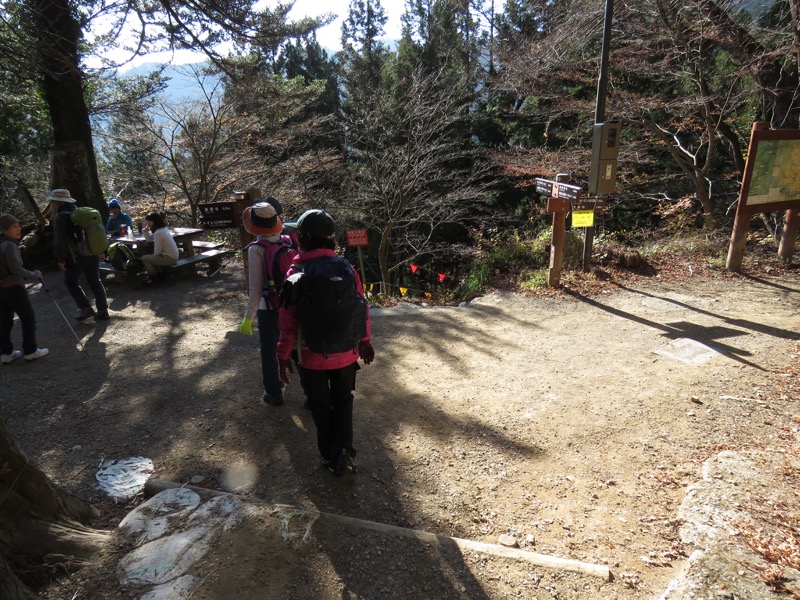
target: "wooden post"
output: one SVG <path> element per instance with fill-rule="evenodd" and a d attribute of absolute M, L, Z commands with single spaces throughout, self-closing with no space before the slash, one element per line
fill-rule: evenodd
<path fill-rule="evenodd" d="M 359 264 L 361 273 L 362 285 L 366 286 L 366 280 L 362 248 L 361 246 L 358 246 L 357 249 Z"/>
<path fill-rule="evenodd" d="M 752 212 L 741 206 L 737 211 L 734 222 L 728 254 L 726 262 L 726 269 L 733 272 L 737 272 L 741 271 L 744 253 L 746 244 L 747 234 L 752 216 Z"/>
<path fill-rule="evenodd" d="M 563 258 L 563 249 L 565 236 L 566 216 L 568 211 L 560 207 L 566 202 L 551 198 L 548 202 L 548 212 L 553 207 L 552 237 L 551 241 L 549 271 L 548 283 L 550 287 L 555 287 L 559 285 Z M 561 203 L 558 207 L 553 203 Z"/>
<path fill-rule="evenodd" d="M 551 288 L 559 285 L 562 265 L 566 223 L 566 217 L 571 205 L 569 201 L 558 197 L 558 190 L 557 186 L 553 186 L 553 190 L 547 204 L 547 211 L 553 213 L 553 217 L 548 284 Z M 566 183 L 569 179 L 569 174 L 559 173 L 554 181 Z"/>
<path fill-rule="evenodd" d="M 790 209 L 786 211 L 785 216 L 782 237 L 779 245 L 778 254 L 781 259 L 791 262 L 793 252 L 798 235 L 798 230 L 800 227 L 800 210 L 796 209 Z"/>
<path fill-rule="evenodd" d="M 551 287 L 557 286 L 560 280 L 566 224 L 566 215 L 572 206 L 571 201 L 580 201 L 582 194 L 582 190 L 580 186 L 568 184 L 569 175 L 561 173 L 556 176 L 556 180 L 552 181 L 540 178 L 536 179 L 537 185 L 536 189 L 538 193 L 548 196 L 547 211 L 553 214 L 552 236 L 551 241 L 550 264 L 548 283 Z"/>
<path fill-rule="evenodd" d="M 735 272 L 741 271 L 746 242 L 746 238 L 753 212 L 747 208 L 747 195 L 752 177 L 752 165 L 746 165 L 740 193 L 737 208 L 726 264 L 726 268 L 730 271 Z M 757 139 L 755 132 L 769 129 L 769 123 L 763 122 L 754 122 L 752 128 L 748 151 L 748 164 L 755 155 L 757 144 Z"/>
<path fill-rule="evenodd" d="M 255 240 L 254 236 L 245 229 L 242 217 L 243 212 L 248 206 L 252 206 L 256 199 L 260 197 L 261 193 L 259 189 L 253 187 L 243 191 L 234 192 L 235 209 L 234 214 L 235 223 L 238 230 L 241 244 L 245 279 L 247 282 L 249 275 L 248 256 L 244 249 Z"/>

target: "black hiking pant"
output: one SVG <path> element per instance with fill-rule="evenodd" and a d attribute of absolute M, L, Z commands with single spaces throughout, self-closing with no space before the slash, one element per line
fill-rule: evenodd
<path fill-rule="evenodd" d="M 108 303 L 105 289 L 100 278 L 98 256 L 76 256 L 74 260 L 68 260 L 64 279 L 66 287 L 79 309 L 88 308 L 91 304 L 79 282 L 81 274 L 85 274 L 87 282 L 95 297 L 95 303 L 98 311 L 104 311 L 108 309 Z"/>
<path fill-rule="evenodd" d="M 353 446 L 353 392 L 355 388 L 356 371 L 360 368 L 355 361 L 350 365 L 338 369 L 322 370 L 304 369 L 305 389 L 317 431 L 317 443 L 320 454 L 325 461 L 333 461 L 345 448 L 353 457 L 355 453 Z"/>

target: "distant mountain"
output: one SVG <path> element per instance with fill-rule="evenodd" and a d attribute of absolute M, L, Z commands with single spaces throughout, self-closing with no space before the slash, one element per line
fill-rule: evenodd
<path fill-rule="evenodd" d="M 167 65 L 166 67 L 161 63 L 145 63 L 129 70 L 118 77 L 132 77 L 145 75 L 164 67 L 164 75 L 169 79 L 166 88 L 163 93 L 165 100 L 172 102 L 197 98 L 199 90 L 197 82 L 193 76 L 188 72 L 192 65 Z M 196 66 L 200 66 L 199 62 Z"/>
<path fill-rule="evenodd" d="M 734 8 L 739 10 L 743 10 L 747 12 L 755 18 L 759 17 L 768 11 L 777 0 L 739 0 L 731 3 Z"/>

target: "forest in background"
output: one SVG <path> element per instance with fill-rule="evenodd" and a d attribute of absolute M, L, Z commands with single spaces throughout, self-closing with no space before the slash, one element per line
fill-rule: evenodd
<path fill-rule="evenodd" d="M 136 218 L 153 209 L 163 211 L 173 225 L 198 225 L 200 204 L 229 199 L 235 191 L 254 187 L 280 198 L 291 218 L 314 206 L 334 214 L 340 228 L 367 227 L 371 245 L 365 251 L 368 277 L 396 295 L 403 286 L 446 297 L 477 292 L 502 267 L 514 267 L 529 282 L 546 266 L 549 218 L 534 179 L 564 173 L 586 188 L 589 171 L 605 3 L 591 0 L 407 0 L 401 38 L 391 46 L 380 40 L 387 17 L 379 0 L 353 0 L 342 28 L 342 50 L 331 55 L 317 43 L 315 31 L 326 19 L 288 20 L 290 5 L 256 11 L 247 1 L 132 3 L 122 6 L 101 0 L 77 4 L 64 0 L 22 0 L 2 4 L 0 75 L 6 118 L 0 128 L 1 210 L 21 212 L 13 192 L 21 179 L 40 200 L 50 187 L 68 187 L 79 201 L 105 211 L 105 201 L 117 196 Z M 796 1 L 643 0 L 614 3 L 606 118 L 623 124 L 616 191 L 597 225 L 597 243 L 636 246 L 655 236 L 689 232 L 724 233 L 732 223 L 752 122 L 765 120 L 774 128 L 798 128 L 798 63 L 800 20 Z M 189 48 L 206 54 L 208 62 L 186 69 L 200 93 L 180 100 L 164 93 L 167 83 L 163 70 L 126 78 L 106 59 L 104 68 L 87 68 L 112 45 L 127 51 L 130 58 L 156 50 Z M 764 215 L 757 225 L 778 241 L 781 215 Z"/>

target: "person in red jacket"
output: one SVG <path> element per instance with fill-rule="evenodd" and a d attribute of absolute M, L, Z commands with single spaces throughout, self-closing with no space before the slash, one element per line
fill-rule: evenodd
<path fill-rule="evenodd" d="M 288 374 L 294 372 L 291 355 L 296 343 L 300 342 L 299 356 L 304 375 L 304 384 L 317 432 L 317 444 L 323 465 L 336 475 L 355 472 L 356 450 L 353 446 L 353 394 L 359 357 L 367 364 L 371 364 L 375 354 L 370 341 L 370 321 L 362 284 L 356 271 L 347 263 L 347 281 L 353 282 L 363 318 L 361 338 L 352 342 L 354 347 L 343 351 L 313 351 L 306 342 L 313 337 L 315 332 L 301 331 L 301 322 L 310 323 L 302 314 L 307 303 L 287 301 L 281 308 L 279 316 L 280 332 L 277 351 L 281 381 L 288 384 L 290 380 Z M 307 210 L 297 221 L 298 241 L 300 252 L 287 274 L 287 281 L 294 287 L 310 268 L 309 263 L 328 258 L 333 262 L 343 262 L 335 254 L 335 221 L 325 210 Z"/>

